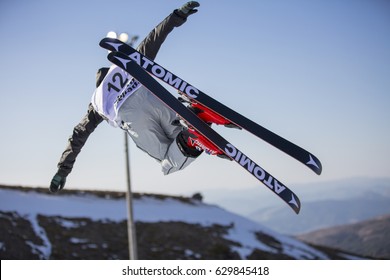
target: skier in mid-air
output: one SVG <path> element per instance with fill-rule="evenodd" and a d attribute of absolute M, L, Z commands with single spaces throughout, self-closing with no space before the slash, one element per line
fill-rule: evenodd
<path fill-rule="evenodd" d="M 176 113 L 169 108 L 130 75 L 116 65 L 99 69 L 96 78 L 96 89 L 93 94 L 87 113 L 82 119 L 79 124 L 75 126 L 72 134 L 58 164 L 58 170 L 51 181 L 50 192 L 57 192 L 63 188 L 67 177 L 71 172 L 77 156 L 86 142 L 89 136 L 102 121 L 106 120 L 110 125 L 126 130 L 138 147 L 160 162 L 164 174 L 169 174 L 184 168 L 192 162 L 206 149 L 208 153 L 223 156 L 223 152 L 201 135 L 192 129 L 178 124 Z M 175 10 L 151 31 L 136 49 L 149 58 L 154 60 L 159 49 L 169 33 L 176 27 L 180 26 L 186 21 L 188 16 L 197 12 L 198 2 L 190 0 L 180 8 Z"/>

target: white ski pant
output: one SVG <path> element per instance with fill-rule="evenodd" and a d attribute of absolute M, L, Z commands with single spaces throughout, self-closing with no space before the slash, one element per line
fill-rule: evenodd
<path fill-rule="evenodd" d="M 139 148 L 160 162 L 162 168 L 162 172 L 166 175 L 183 169 L 196 159 L 194 158 L 186 157 L 180 150 L 176 142 L 176 137 L 183 128 L 180 126 L 172 125 L 172 123 L 177 117 L 175 112 L 168 107 L 161 101 L 144 87 L 141 87 L 126 100 L 120 108 L 118 113 L 123 123 L 122 128 L 126 130 L 137 146 Z"/>

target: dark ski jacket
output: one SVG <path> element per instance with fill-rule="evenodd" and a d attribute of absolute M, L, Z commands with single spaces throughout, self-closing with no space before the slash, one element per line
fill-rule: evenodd
<path fill-rule="evenodd" d="M 57 166 L 59 175 L 66 176 L 71 172 L 77 156 L 86 142 L 89 136 L 103 120 L 103 117 L 96 112 L 91 104 L 89 104 L 87 113 L 81 120 L 78 125 L 74 127 L 72 135 L 69 137 L 67 145 L 63 153 Z M 162 44 L 168 35 L 174 28 L 182 25 L 186 20 L 186 16 L 180 14 L 175 10 L 152 30 L 144 40 L 140 44 L 137 48 L 139 52 L 154 60 Z M 96 77 L 96 88 L 102 82 L 109 69 L 107 66 L 98 70 Z"/>

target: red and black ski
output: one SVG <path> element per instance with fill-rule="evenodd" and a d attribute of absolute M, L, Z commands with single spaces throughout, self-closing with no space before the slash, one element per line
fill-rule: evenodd
<path fill-rule="evenodd" d="M 222 117 L 221 124 L 234 127 L 238 127 L 246 130 L 277 148 L 305 165 L 319 175 L 322 173 L 322 166 L 320 160 L 315 156 L 304 149 L 276 134 L 233 110 L 206 94 L 179 77 L 137 51 L 130 46 L 116 39 L 109 38 L 105 38 L 100 42 L 100 46 L 111 51 L 116 51 L 124 54 L 134 61 L 145 70 L 157 78 L 173 87 L 184 94 L 191 103 L 199 104 L 214 113 L 214 115 Z"/>
<path fill-rule="evenodd" d="M 131 58 L 123 53 L 113 51 L 108 56 L 109 60 L 126 71 L 137 80 L 141 83 L 157 97 L 200 133 L 226 154 L 230 158 L 254 176 L 258 180 L 266 186 L 284 201 L 298 214 L 301 206 L 299 198 L 292 191 L 266 171 L 225 139 L 202 120 L 193 112 L 184 105 L 151 76 L 147 73 L 145 69 L 139 66 L 139 61 Z M 183 85 L 183 91 L 192 94 L 192 88 L 186 89 Z M 163 71 L 160 67 L 157 71 Z"/>

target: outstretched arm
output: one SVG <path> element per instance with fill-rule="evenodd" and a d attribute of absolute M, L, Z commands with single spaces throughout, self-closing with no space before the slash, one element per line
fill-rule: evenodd
<path fill-rule="evenodd" d="M 104 119 L 96 112 L 90 103 L 87 113 L 77 126 L 74 128 L 73 133 L 69 139 L 67 146 L 60 159 L 58 166 L 58 170 L 51 181 L 50 188 L 50 192 L 56 192 L 60 190 L 64 187 L 67 177 L 72 170 L 77 156 L 86 142 L 89 136 Z M 195 1 L 190 1 L 178 9 L 175 10 L 150 32 L 148 36 L 142 41 L 137 49 L 151 59 L 155 59 L 158 51 L 168 35 L 175 27 L 179 27 L 186 21 L 188 16 L 197 12 L 196 8 L 199 7 L 199 3 Z M 97 87 L 103 79 L 108 69 L 108 68 L 98 70 Z"/>
<path fill-rule="evenodd" d="M 51 182 L 50 189 L 51 192 L 56 192 L 60 190 L 65 186 L 66 178 L 72 170 L 74 164 L 77 156 L 86 142 L 89 136 L 95 129 L 104 119 L 93 109 L 91 103 L 88 108 L 87 114 L 85 115 L 77 126 L 75 126 L 72 135 L 68 138 L 68 143 L 63 153 L 57 166 L 58 170 Z"/>
<path fill-rule="evenodd" d="M 198 2 L 194 1 L 188 2 L 180 8 L 175 10 L 153 29 L 148 35 L 140 44 L 137 49 L 137 50 L 151 59 L 154 60 L 161 46 L 167 37 L 170 32 L 176 27 L 178 27 L 185 23 L 189 15 L 193 14 L 197 12 L 196 8 L 200 6 Z"/>

